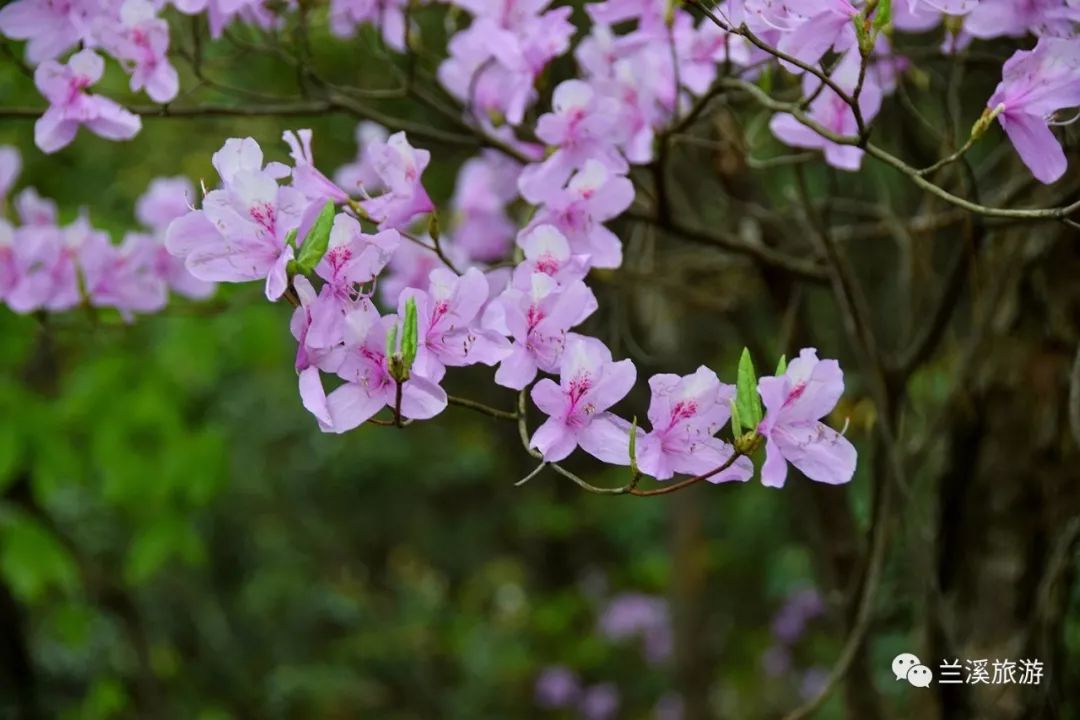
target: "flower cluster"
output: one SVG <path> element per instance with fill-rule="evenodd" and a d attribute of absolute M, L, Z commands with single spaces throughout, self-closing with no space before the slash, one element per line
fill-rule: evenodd
<path fill-rule="evenodd" d="M 7 219 L 1 209 L 20 172 L 20 155 L 12 148 L 0 145 L 0 301 L 18 314 L 38 311 L 61 312 L 83 304 L 100 308 L 114 308 L 127 318 L 136 313 L 154 313 L 165 306 L 169 290 L 193 299 L 207 298 L 215 287 L 194 277 L 165 248 L 163 240 L 166 227 L 174 219 L 184 214 L 193 197 L 193 188 L 185 178 L 156 179 L 137 203 L 136 214 L 144 229 L 127 233 L 119 246 L 113 243 L 108 234 L 93 227 L 87 217 L 81 214 L 71 223 L 61 225 L 54 202 L 40 197 L 33 188 L 25 188 L 12 198 L 13 213 Z"/>
<path fill-rule="evenodd" d="M 520 195 L 547 211 L 536 223 L 550 222 L 566 235 L 573 248 L 587 247 L 597 268 L 618 265 L 617 244 L 597 225 L 620 208 L 625 193 L 617 180 L 627 166 L 651 161 L 655 135 L 710 91 L 720 67 L 729 78 L 754 79 L 771 63 L 802 77 L 805 113 L 776 112 L 769 126 L 776 138 L 791 146 L 822 151 L 828 164 L 850 171 L 860 168 L 868 127 L 911 62 L 893 48 L 894 33 L 943 33 L 942 53 L 951 54 L 1002 36 L 1038 38 L 1034 48 L 1018 50 L 1004 65 L 1002 78 L 972 136 L 979 135 L 996 118 L 1034 176 L 1047 184 L 1061 177 L 1068 163 L 1052 128 L 1070 121 L 1059 112 L 1080 105 L 1080 7 L 1069 0 L 725 0 L 709 7 L 704 21 L 664 0 L 605 0 L 584 6 L 591 27 L 576 44 L 570 6 L 552 8 L 546 0 L 447 0 L 470 21 L 451 36 L 436 78 L 464 107 L 466 118 L 537 162 L 521 171 Z M 235 20 L 268 30 L 283 27 L 299 3 L 256 0 L 15 0 L 0 9 L 0 34 L 26 42 L 26 60 L 36 67 L 35 83 L 50 105 L 37 124 L 35 139 L 44 152 L 55 152 L 71 142 L 80 126 L 111 140 L 131 139 L 140 129 L 140 118 L 114 101 L 89 91 L 102 77 L 106 53 L 128 74 L 130 88 L 164 104 L 178 96 L 178 74 L 170 59 L 169 16 L 204 14 L 215 39 Z M 331 0 L 328 24 L 335 36 L 351 38 L 361 24 L 377 25 L 388 49 L 409 53 L 410 4 L 404 0 Z M 527 141 L 517 134 L 540 97 L 537 81 L 556 57 L 573 54 L 579 75 L 555 87 L 551 111 L 540 118 Z M 497 210 L 512 183 L 500 182 L 490 195 L 464 210 L 478 214 L 478 254 L 495 254 L 489 243 L 504 243 L 510 235 Z M 466 170 L 469 184 L 483 185 L 522 170 L 480 158 Z M 582 193 L 604 189 L 605 202 L 583 203 Z M 533 137 L 548 146 L 547 157 L 533 141 Z"/>
<path fill-rule="evenodd" d="M 448 369 L 480 364 L 494 367 L 494 383 L 528 394 L 547 419 L 532 433 L 527 446 L 547 462 L 560 462 L 578 448 L 607 464 L 628 465 L 663 482 L 678 474 L 708 474 L 711 482 L 746 481 L 754 474 L 747 447 L 741 451 L 718 437 L 740 402 L 749 436 L 766 442 L 768 451 L 763 478 L 767 485 L 783 485 L 786 460 L 821 482 L 846 483 L 855 471 L 855 449 L 843 436 L 819 422 L 835 406 L 844 385 L 839 366 L 807 349 L 783 373 L 743 387 L 754 399 L 749 403 L 705 366 L 688 376 L 653 375 L 647 431 L 612 410 L 634 387 L 638 376 L 631 360 L 616 360 L 602 341 L 577 331 L 598 305 L 586 281 L 590 269 L 620 264 L 619 240 L 602 223 L 624 209 L 634 194 L 628 180 L 593 158 L 586 160 L 515 235 L 498 250 L 495 233 L 479 245 L 456 241 L 478 226 L 513 234 L 505 192 L 493 176 L 525 178 L 524 172 L 484 154 L 465 165 L 459 176 L 457 222 L 443 232 L 421 179 L 430 153 L 412 146 L 403 132 L 391 135 L 363 125 L 357 159 L 329 177 L 315 166 L 310 131 L 285 132 L 293 165 L 265 161 L 261 147 L 252 139 L 231 139 L 211 158 L 221 184 L 168 226 L 165 243 L 194 277 L 207 282 L 261 281 L 271 301 L 287 296 L 295 306 L 291 323 L 301 400 L 325 432 L 346 433 L 390 408 L 395 423 L 433 418 L 450 402 L 442 384 Z M 503 258 L 512 251 L 520 259 L 512 269 L 490 267 L 481 260 Z"/>

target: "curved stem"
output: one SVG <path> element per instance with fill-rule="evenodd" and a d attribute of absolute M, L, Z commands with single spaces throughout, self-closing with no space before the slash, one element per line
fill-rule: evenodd
<path fill-rule="evenodd" d="M 495 418 L 513 421 L 518 419 L 518 414 L 515 412 L 500 410 L 470 399 L 453 396 L 447 396 L 448 404 L 466 408 L 488 415 Z"/>

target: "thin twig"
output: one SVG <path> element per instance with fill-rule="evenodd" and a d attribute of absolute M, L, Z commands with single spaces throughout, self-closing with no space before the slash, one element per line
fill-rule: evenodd
<path fill-rule="evenodd" d="M 476 401 L 465 398 L 452 396 L 448 396 L 448 404 L 470 409 L 498 419 L 515 421 L 519 418 L 517 413 L 497 409 Z"/>

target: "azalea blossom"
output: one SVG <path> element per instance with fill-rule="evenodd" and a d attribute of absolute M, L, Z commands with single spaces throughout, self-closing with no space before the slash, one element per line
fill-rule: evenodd
<path fill-rule="evenodd" d="M 203 299 L 212 295 L 216 287 L 214 283 L 198 279 L 187 270 L 183 259 L 173 256 L 165 246 L 165 237 L 168 226 L 172 221 L 181 217 L 191 210 L 194 199 L 194 188 L 186 177 L 154 178 L 146 192 L 136 200 L 136 217 L 142 225 L 150 229 L 154 245 L 154 260 L 156 271 L 171 290 L 191 299 Z"/>
<path fill-rule="evenodd" d="M 636 380 L 636 371 L 630 359 L 614 362 L 609 349 L 597 339 L 578 336 L 569 341 L 561 360 L 559 385 L 547 378 L 541 380 L 532 389 L 531 396 L 537 407 L 549 417 L 536 431 L 529 442 L 530 447 L 538 450 L 546 462 L 556 462 L 566 458 L 577 446 L 604 462 L 621 465 L 629 465 L 629 444 L 630 424 L 607 410 L 628 393 Z"/>
<path fill-rule="evenodd" d="M 296 131 L 285 131 L 282 138 L 290 148 L 290 156 L 295 163 L 291 171 L 292 186 L 299 190 L 311 201 L 321 201 L 314 207 L 320 209 L 327 199 L 341 204 L 349 200 L 349 195 L 315 167 L 313 153 L 311 148 L 312 132 L 309 128 Z"/>
<path fill-rule="evenodd" d="M 860 10 L 848 0 L 785 0 L 783 4 L 789 11 L 801 18 L 790 31 L 781 33 L 778 49 L 810 65 L 816 64 L 827 51 L 833 48 L 838 52 L 845 52 L 856 44 L 854 21 Z M 790 63 L 782 61 L 782 65 L 792 72 L 803 72 L 800 68 Z"/>
<path fill-rule="evenodd" d="M 856 450 L 842 434 L 820 422 L 835 406 L 843 391 L 843 374 L 836 360 L 819 360 L 815 349 L 802 349 L 798 358 L 791 361 L 784 374 L 778 377 L 761 377 L 758 382 L 758 390 L 767 413 L 757 429 L 766 440 L 766 458 L 761 470 L 762 484 L 771 487 L 783 487 L 789 462 L 814 481 L 832 484 L 842 484 L 850 481 L 855 470 Z"/>
<path fill-rule="evenodd" d="M 326 253 L 315 269 L 316 274 L 325 281 L 316 301 L 310 305 L 310 327 L 307 334 L 307 344 L 315 348 L 329 348 L 342 342 L 345 317 L 361 303 L 371 302 L 358 287 L 373 282 L 392 257 L 401 240 L 397 230 L 386 230 L 373 235 L 363 233 L 360 225 L 354 218 L 339 214 L 334 220 Z"/>
<path fill-rule="evenodd" d="M 377 141 L 370 144 L 366 150 L 370 155 L 373 168 L 387 191 L 376 197 L 361 201 L 361 206 L 379 225 L 379 229 L 392 228 L 402 228 L 417 215 L 433 211 L 434 207 L 421 181 L 421 177 L 430 160 L 430 151 L 413 148 L 409 143 L 404 132 L 399 132 L 390 136 L 385 142 Z"/>
<path fill-rule="evenodd" d="M 412 289 L 402 292 L 399 302 L 399 315 L 404 316 L 406 303 L 411 299 L 416 302 L 418 333 L 418 352 L 414 365 L 421 373 L 431 376 L 438 375 L 444 366 L 464 366 L 478 363 L 493 365 L 499 362 L 511 352 L 510 345 L 502 335 L 480 326 L 480 315 L 489 298 L 487 281 L 483 273 L 476 268 L 471 268 L 460 277 L 446 268 L 437 268 L 430 273 L 428 292 Z"/>
<path fill-rule="evenodd" d="M 80 302 L 77 260 L 80 248 L 88 235 L 95 232 L 85 218 L 80 218 L 65 228 L 54 226 L 25 226 L 16 230 L 11 246 L 14 253 L 14 281 L 5 298 L 7 305 L 16 313 L 28 313 L 39 309 L 51 312 L 61 312 L 77 306 Z"/>
<path fill-rule="evenodd" d="M 300 391 L 304 406 L 315 416 L 324 432 L 342 433 L 357 427 L 371 418 L 384 407 L 395 407 L 398 383 L 390 376 L 385 350 L 388 330 L 399 322 L 395 315 L 380 317 L 373 308 L 366 306 L 350 313 L 346 320 L 345 353 L 336 373 L 347 382 L 326 395 L 317 367 L 308 367 L 300 372 Z M 425 377 L 418 372 L 411 372 L 409 379 L 402 383 L 400 410 L 403 418 L 428 419 L 440 413 L 447 405 L 447 395 L 438 384 L 442 376 Z"/>
<path fill-rule="evenodd" d="M 165 103 L 176 97 L 179 87 L 178 73 L 168 60 L 169 38 L 169 28 L 167 22 L 157 16 L 154 5 L 148 0 L 125 0 L 120 7 L 118 19 L 100 18 L 98 24 L 98 35 L 102 44 L 112 56 L 119 60 L 131 76 L 130 86 L 133 91 L 145 89 L 148 96 L 157 103 Z"/>
<path fill-rule="evenodd" d="M 1032 50 L 1018 51 L 1004 63 L 1003 78 L 988 102 L 989 109 L 1001 108 L 997 118 L 1021 158 L 1037 179 L 1044 183 L 1052 183 L 1063 175 L 1067 167 L 1066 157 L 1048 122 L 1054 113 L 1064 108 L 1080 106 L 1080 39 L 1041 38 Z"/>
<path fill-rule="evenodd" d="M 140 233 L 127 233 L 122 246 L 114 246 L 105 233 L 93 232 L 86 237 L 79 248 L 79 264 L 88 300 L 93 306 L 117 308 L 128 317 L 134 312 L 151 313 L 163 308 L 167 301 L 167 286 L 156 268 L 158 244 L 151 237 Z"/>
<path fill-rule="evenodd" d="M 667 480 L 677 473 L 692 475 L 705 474 L 723 465 L 734 453 L 734 448 L 715 436 L 730 419 L 730 405 L 735 396 L 735 386 L 722 384 L 714 372 L 702 366 L 693 374 L 681 377 L 673 374 L 655 374 L 649 381 L 652 397 L 648 411 L 651 430 L 637 441 L 637 463 L 642 472 L 659 480 Z M 746 481 L 753 475 L 753 463 L 742 455 L 727 469 L 709 477 L 709 482 Z"/>
<path fill-rule="evenodd" d="M 21 170 L 21 156 L 16 148 L 6 145 L 0 145 L 0 215 L 3 215 L 3 204 L 10 191 L 14 186 Z"/>
<path fill-rule="evenodd" d="M 456 219 L 454 234 L 459 240 L 458 246 L 474 261 L 495 262 L 505 257 L 513 242 L 516 226 L 506 212 L 506 205 L 517 197 L 517 180 L 522 168 L 516 161 L 490 151 L 465 161 L 458 174 L 451 203 Z"/>
<path fill-rule="evenodd" d="M 775 136 L 790 146 L 823 150 L 826 161 L 831 165 L 840 169 L 854 171 L 860 168 L 864 150 L 854 145 L 836 143 L 803 124 L 790 113 L 778 113 L 770 120 L 769 128 Z M 842 137 L 853 137 L 859 132 L 852 107 L 828 86 L 817 91 L 821 81 L 807 72 L 803 77 L 803 92 L 806 97 L 816 96 L 809 108 L 809 117 L 828 130 Z M 845 55 L 831 75 L 832 80 L 850 96 L 857 84 L 861 59 L 857 52 L 851 51 Z M 864 121 L 869 121 L 878 113 L 882 100 L 882 92 L 873 74 L 867 73 L 858 103 Z"/>
<path fill-rule="evenodd" d="M 33 66 L 58 57 L 79 43 L 93 40 L 90 31 L 92 14 L 99 8 L 97 0 L 67 0 L 60 2 L 53 0 L 16 0 L 0 8 L 0 33 L 12 39 L 27 41 L 25 52 L 26 60 Z"/>
<path fill-rule="evenodd" d="M 543 273 L 533 273 L 527 290 L 511 286 L 490 303 L 483 317 L 483 325 L 512 338 L 511 352 L 502 361 L 495 375 L 495 383 L 517 390 L 523 389 L 534 379 L 538 370 L 554 373 L 558 370 L 565 346 L 571 336 L 569 330 L 582 322 L 597 309 L 597 303 L 592 291 L 580 280 L 561 287 L 555 279 Z"/>
<path fill-rule="evenodd" d="M 222 180 L 222 188 L 207 193 L 200 210 L 193 210 L 171 223 L 167 231 L 166 244 L 170 252 L 185 259 L 186 267 L 195 277 L 208 281 L 240 282 L 266 278 L 265 294 L 271 301 L 280 298 L 287 286 L 286 266 L 295 255 L 293 246 L 285 242 L 291 230 L 298 229 L 304 212 L 309 203 L 300 191 L 292 187 L 278 185 L 277 179 L 288 174 L 288 168 L 278 163 L 270 163 L 264 169 L 262 150 L 252 138 L 238 139 L 229 139 L 213 158 L 213 164 Z"/>
<path fill-rule="evenodd" d="M 406 36 L 405 11 L 408 5 L 408 0 L 331 0 L 329 17 L 331 31 L 340 38 L 352 38 L 356 33 L 357 26 L 366 23 L 371 23 L 380 29 L 383 40 L 387 46 L 398 52 L 404 52 L 406 48 Z"/>
<path fill-rule="evenodd" d="M 58 151 L 73 141 L 80 126 L 84 126 L 96 134 L 111 140 L 125 140 L 134 137 L 141 128 L 140 118 L 111 100 L 84 91 L 99 81 L 104 71 L 104 61 L 95 51 L 87 49 L 74 54 L 65 66 L 52 60 L 44 61 L 35 71 L 34 78 L 37 88 L 51 105 L 36 122 L 34 129 L 35 144 L 44 152 L 50 153 Z"/>
<path fill-rule="evenodd" d="M 589 255 L 573 255 L 567 238 L 553 225 L 542 224 L 523 230 L 517 241 L 524 253 L 524 259 L 514 268 L 513 281 L 515 287 L 524 290 L 530 289 L 533 273 L 539 273 L 550 276 L 560 285 L 564 287 L 585 278 L 589 270 Z"/>
<path fill-rule="evenodd" d="M 626 177 L 614 174 L 598 160 L 589 160 L 582 169 L 573 176 L 565 188 L 547 188 L 534 195 L 525 195 L 527 200 L 542 204 L 529 228 L 544 224 L 552 225 L 566 237 L 574 253 L 588 255 L 592 266 L 602 268 L 618 268 L 622 262 L 622 247 L 618 237 L 602 224 L 619 215 L 629 207 L 635 195 L 633 185 Z"/>
<path fill-rule="evenodd" d="M 623 139 L 619 119 L 619 106 L 614 99 L 598 95 L 590 84 L 579 80 L 567 80 L 556 87 L 552 101 L 552 112 L 542 115 L 537 122 L 537 136 L 555 149 L 543 162 L 526 167 L 519 182 L 526 197 L 536 197 L 543 193 L 546 187 L 563 187 L 572 172 L 581 168 L 590 160 L 599 161 L 614 173 L 625 174 L 628 170 L 628 163 L 616 148 Z"/>

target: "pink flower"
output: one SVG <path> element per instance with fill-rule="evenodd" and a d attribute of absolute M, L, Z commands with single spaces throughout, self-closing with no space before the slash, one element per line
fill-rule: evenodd
<path fill-rule="evenodd" d="M 159 103 L 165 103 L 176 97 L 178 90 L 178 75 L 167 56 L 169 45 L 169 28 L 167 23 L 156 15 L 154 5 L 147 0 L 124 0 L 120 8 L 118 21 L 111 18 L 102 18 L 97 24 L 99 37 L 103 46 L 124 66 L 131 76 L 130 87 L 134 92 L 144 88 L 151 99 Z"/>
<path fill-rule="evenodd" d="M 552 59 L 566 52 L 575 27 L 569 22 L 570 7 L 562 7 L 543 12 L 549 0 L 531 0 L 524 2 L 516 0 L 470 0 L 457 3 L 476 15 L 469 27 L 453 36 L 448 44 L 449 58 L 439 67 L 438 76 L 443 85 L 456 97 L 479 115 L 500 116 L 513 126 L 521 123 L 526 109 L 536 98 L 534 81 Z"/>
<path fill-rule="evenodd" d="M 573 255 L 566 237 L 554 226 L 544 224 L 525 229 L 519 236 L 517 242 L 524 252 L 525 258 L 514 268 L 513 281 L 514 286 L 525 291 L 530 288 L 533 274 L 538 273 L 550 276 L 561 286 L 567 286 L 584 278 L 589 270 L 589 257 L 585 255 Z"/>
<path fill-rule="evenodd" d="M 135 213 L 137 220 L 144 226 L 157 232 L 164 232 L 172 221 L 188 213 L 193 207 L 195 193 L 192 184 L 185 176 L 155 178 L 151 181 L 146 191 L 136 200 Z"/>
<path fill-rule="evenodd" d="M 396 400 L 396 383 L 389 373 L 385 351 L 388 328 L 398 322 L 397 316 L 390 315 L 380 318 L 374 308 L 366 306 L 351 313 L 346 319 L 345 356 L 336 373 L 347 382 L 327 395 L 324 391 L 318 369 L 310 367 L 300 372 L 300 389 L 303 405 L 317 418 L 322 431 L 340 433 L 353 429 L 371 418 L 384 407 L 394 407 Z M 438 384 L 441 375 L 430 378 L 413 371 L 402 385 L 401 413 L 405 418 L 428 419 L 440 413 L 447 406 L 447 395 Z"/>
<path fill-rule="evenodd" d="M 402 292 L 399 302 L 399 315 L 404 316 L 405 303 L 411 298 L 415 299 L 419 332 L 417 357 L 414 366 L 422 374 L 433 376 L 441 374 L 443 366 L 464 366 L 479 363 L 492 366 L 510 354 L 510 346 L 504 337 L 496 332 L 479 327 L 480 314 L 489 297 L 488 284 L 483 272 L 473 267 L 460 277 L 448 269 L 441 268 L 431 271 L 428 292 L 412 289 Z"/>
<path fill-rule="evenodd" d="M 23 225 L 49 226 L 57 224 L 58 210 L 55 202 L 50 199 L 42 198 L 34 188 L 25 188 L 14 198 L 14 204 L 17 215 Z"/>
<path fill-rule="evenodd" d="M 358 148 L 356 160 L 339 168 L 334 177 L 336 185 L 344 189 L 349 195 L 373 195 L 383 191 L 385 187 L 375 168 L 371 148 L 384 144 L 388 137 L 386 129 L 376 123 L 362 122 L 356 126 L 355 135 Z"/>
<path fill-rule="evenodd" d="M 153 238 L 147 235 L 135 233 L 126 234 L 123 246 L 115 247 L 104 233 L 94 232 L 87 236 L 79 250 L 79 262 L 83 277 L 86 295 L 93 306 L 116 308 L 126 315 L 135 312 L 151 313 L 162 309 L 167 301 L 167 288 L 156 267 L 156 253 L 159 247 Z"/>
<path fill-rule="evenodd" d="M 15 313 L 27 313 L 41 309 L 53 312 L 60 312 L 80 305 L 80 298 L 76 259 L 80 248 L 87 234 L 94 232 L 83 217 L 64 229 L 53 226 L 24 226 L 16 231 L 13 244 L 15 281 L 4 300 Z"/>
<path fill-rule="evenodd" d="M 495 375 L 495 383 L 517 390 L 524 389 L 535 377 L 538 369 L 553 373 L 557 372 L 571 328 L 581 323 L 597 309 L 597 303 L 592 291 L 580 280 L 561 288 L 552 276 L 541 273 L 533 273 L 527 290 L 511 286 L 490 303 L 483 317 L 483 325 L 513 339 L 511 354 L 503 359 Z"/>
<path fill-rule="evenodd" d="M 791 114 L 779 113 L 770 120 L 770 129 L 777 138 L 791 146 L 823 150 L 827 163 L 840 169 L 854 171 L 859 169 L 864 152 L 859 147 L 834 143 L 800 122 Z M 854 114 L 850 106 L 831 88 L 825 87 L 816 96 L 809 108 L 809 116 L 825 128 L 841 136 L 850 137 L 856 135 L 858 130 Z M 856 86 L 861 58 L 857 52 L 851 51 L 840 61 L 831 76 L 840 88 L 850 95 Z M 863 119 L 868 122 L 878 113 L 882 101 L 882 92 L 872 73 L 867 73 L 858 103 Z M 809 98 L 822 82 L 806 72 L 803 77 L 803 93 Z"/>
<path fill-rule="evenodd" d="M 26 60 L 34 65 L 56 58 L 80 42 L 90 41 L 90 21 L 92 14 L 98 11 L 98 3 L 94 0 L 17 0 L 0 8 L 0 33 L 16 40 L 27 40 Z"/>
<path fill-rule="evenodd" d="M 648 415 L 652 430 L 637 441 L 638 464 L 642 472 L 660 480 L 667 480 L 677 473 L 692 475 L 704 474 L 724 464 L 734 452 L 732 446 L 713 436 L 730 420 L 730 403 L 735 397 L 735 387 L 721 383 L 714 372 L 702 366 L 694 374 L 681 377 L 673 374 L 654 375 L 649 382 L 652 395 Z M 740 457 L 728 469 L 709 478 L 709 482 L 746 481 L 753 475 L 753 463 L 746 457 Z"/>
<path fill-rule="evenodd" d="M 812 480 L 830 484 L 842 484 L 850 481 L 854 473 L 857 456 L 855 448 L 839 433 L 818 421 L 834 408 L 844 389 L 842 372 L 836 360 L 818 360 L 816 349 L 803 349 L 798 357 L 789 364 L 784 375 L 777 377 L 763 377 L 759 379 L 758 390 L 767 412 L 757 431 L 766 438 L 767 456 L 761 470 L 762 484 L 772 487 L 783 487 L 787 472 L 788 461 Z"/>
<path fill-rule="evenodd" d="M 21 171 L 21 158 L 17 149 L 11 146 L 4 145 L 0 145 L 0 207 L 13 187 Z"/>
<path fill-rule="evenodd" d="M 208 18 L 211 36 L 215 38 L 220 37 L 225 27 L 238 17 L 267 30 L 278 24 L 277 16 L 267 7 L 265 0 L 171 0 L 180 12 L 190 15 L 197 15 L 205 12 Z"/>
<path fill-rule="evenodd" d="M 20 270 L 17 264 L 14 250 L 15 236 L 15 230 L 9 222 L 0 217 L 0 301 L 4 300 L 18 281 Z"/>
<path fill-rule="evenodd" d="M 430 151 L 412 148 L 403 131 L 390 136 L 386 142 L 377 141 L 368 146 L 365 152 L 370 154 L 373 168 L 387 190 L 383 195 L 360 202 L 361 206 L 379 225 L 379 229 L 404 227 L 417 215 L 433 211 L 434 207 L 421 181 L 421 176 L 430 161 Z"/>
<path fill-rule="evenodd" d="M 308 279 L 301 274 L 293 279 L 293 286 L 300 303 L 295 309 L 290 320 L 290 331 L 298 344 L 295 366 L 298 372 L 313 367 L 329 372 L 335 372 L 339 368 L 344 357 L 344 329 L 337 337 L 336 341 L 315 347 L 309 341 L 309 332 L 312 325 L 312 311 L 319 300 L 318 295 Z M 374 311 L 374 307 L 366 298 L 360 297 L 351 306 L 351 310 Z"/>
<path fill-rule="evenodd" d="M 404 52 L 406 48 L 406 40 L 405 9 L 408 4 L 407 0 L 330 0 L 330 30 L 339 37 L 350 38 L 355 35 L 357 26 L 363 23 L 370 23 L 381 29 L 383 39 L 387 46 L 398 52 Z"/>
<path fill-rule="evenodd" d="M 400 244 L 400 236 L 396 230 L 387 230 L 374 235 L 365 234 L 355 219 L 342 214 L 334 218 L 327 251 L 314 271 L 325 280 L 317 300 L 310 306 L 311 322 L 306 341 L 313 348 L 327 348 L 342 343 L 345 318 L 356 307 L 358 302 L 368 302 L 356 287 L 373 281 L 387 264 Z"/>
<path fill-rule="evenodd" d="M 855 44 L 854 19 L 860 12 L 849 0 L 785 0 L 784 5 L 790 13 L 795 13 L 803 19 L 794 22 L 791 30 L 781 34 L 778 49 L 810 65 L 816 64 L 827 51 L 834 47 L 839 52 L 845 52 Z M 792 72 L 803 72 L 796 66 L 783 62 L 784 66 Z"/>
<path fill-rule="evenodd" d="M 151 230 L 154 243 L 154 262 L 157 274 L 164 279 L 170 289 L 186 297 L 194 299 L 204 299 L 212 295 L 216 288 L 215 284 L 198 279 L 187 270 L 183 259 L 173 256 L 165 246 L 166 231 L 172 221 L 184 216 L 191 210 L 194 197 L 194 188 L 186 177 L 154 178 L 146 192 L 136 200 L 136 218 L 145 226 Z"/>
<path fill-rule="evenodd" d="M 74 54 L 65 66 L 49 59 L 36 68 L 34 77 L 37 88 L 51 105 L 35 123 L 35 143 L 43 152 L 52 153 L 70 144 L 75 137 L 80 125 L 84 125 L 94 133 L 111 140 L 126 140 L 135 136 L 141 128 L 141 119 L 113 101 L 106 98 L 86 93 L 85 89 L 96 83 L 103 76 L 104 60 L 92 50 L 87 49 Z"/>
<path fill-rule="evenodd" d="M 423 289 L 427 287 L 431 271 L 437 268 L 445 268 L 446 265 L 431 248 L 430 238 L 424 236 L 418 238 L 423 244 L 409 241 L 401 244 L 389 262 L 386 273 L 379 279 L 378 287 L 379 295 L 385 304 L 392 307 L 396 306 L 401 293 L 408 288 Z M 465 259 L 459 249 L 444 235 L 440 241 L 441 248 L 455 266 Z"/>
<path fill-rule="evenodd" d="M 967 1 L 974 6 L 964 20 L 964 31 L 974 37 L 987 39 L 1003 36 L 1021 37 L 1030 32 L 1042 37 L 1057 37 L 1064 38 L 1075 37 L 1077 33 L 1076 23 L 1080 21 L 1080 5 L 1066 0 L 980 0 L 976 2 Z"/>
<path fill-rule="evenodd" d="M 466 161 L 459 171 L 451 204 L 458 218 L 454 233 L 459 239 L 459 246 L 474 261 L 493 262 L 504 258 L 511 248 L 516 226 L 506 214 L 506 205 L 517 197 L 517 181 L 521 167 L 516 161 L 491 152 L 486 152 Z"/>
<path fill-rule="evenodd" d="M 531 197 L 526 195 L 527 200 L 544 203 L 530 224 L 530 228 L 549 223 L 563 233 L 575 254 L 589 255 L 592 266 L 600 268 L 616 268 L 622 264 L 622 248 L 618 237 L 602 224 L 618 216 L 630 206 L 635 195 L 632 183 L 625 177 L 614 174 L 598 160 L 588 160 L 580 171 L 575 174 L 565 188 L 548 188 Z"/>
<path fill-rule="evenodd" d="M 296 131 L 286 131 L 283 135 L 283 140 L 290 146 L 290 155 L 295 163 L 291 172 L 292 186 L 301 192 L 311 201 L 319 201 L 317 205 L 320 209 L 327 200 L 332 200 L 336 203 L 344 203 L 350 198 L 346 193 L 314 166 L 314 159 L 311 147 L 312 132 L 309 128 Z"/>
<path fill-rule="evenodd" d="M 695 27 L 693 17 L 688 13 L 680 11 L 676 14 L 672 31 L 679 64 L 679 77 L 681 85 L 696 95 L 704 94 L 716 78 L 717 66 L 726 62 L 739 66 L 749 65 L 750 55 L 746 41 L 740 37 L 731 35 L 706 18 Z"/>
<path fill-rule="evenodd" d="M 546 187 L 563 187 L 573 171 L 582 168 L 588 160 L 597 160 L 614 173 L 625 174 L 629 168 L 627 162 L 617 150 L 617 145 L 625 139 L 620 135 L 619 106 L 612 98 L 598 96 L 592 86 L 585 82 L 573 79 L 562 82 L 555 90 L 552 101 L 553 112 L 542 115 L 537 122 L 536 135 L 555 149 L 543 162 L 526 167 L 519 181 L 525 197 L 535 197 L 543 193 Z"/>
<path fill-rule="evenodd" d="M 1041 38 L 1033 50 L 1015 52 L 1003 65 L 1003 79 L 987 103 L 990 108 L 1001 108 L 998 120 L 1023 161 L 1037 179 L 1044 183 L 1051 183 L 1059 179 L 1067 168 L 1066 155 L 1047 122 L 1057 110 L 1080 105 L 1080 39 Z"/>
<path fill-rule="evenodd" d="M 172 222 L 167 230 L 166 245 L 170 252 L 185 259 L 186 268 L 197 278 L 208 281 L 241 282 L 266 278 L 266 297 L 274 301 L 283 294 L 287 285 L 286 266 L 294 256 L 293 247 L 285 242 L 290 231 L 298 228 L 309 203 L 302 193 L 291 187 L 278 185 L 277 179 L 288 174 L 288 169 L 279 163 L 270 163 L 263 169 L 261 148 L 252 138 L 234 139 L 229 140 L 213 157 L 213 163 L 222 180 L 222 188 L 207 193 L 201 210 L 195 210 Z"/>
<path fill-rule="evenodd" d="M 630 424 L 606 411 L 628 393 L 636 380 L 636 370 L 630 360 L 614 362 L 607 347 L 600 340 L 579 336 L 569 341 L 560 364 L 560 384 L 545 378 L 532 388 L 531 396 L 537 407 L 550 417 L 537 430 L 530 441 L 530 447 L 538 449 L 548 463 L 565 459 L 577 446 L 606 463 L 629 465 L 628 453 Z"/>

